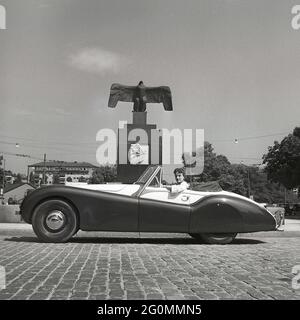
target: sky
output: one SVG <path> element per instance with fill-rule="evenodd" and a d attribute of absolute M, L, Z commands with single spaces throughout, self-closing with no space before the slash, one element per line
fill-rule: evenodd
<path fill-rule="evenodd" d="M 117 130 L 119 120 L 131 121 L 132 104 L 120 102 L 114 110 L 107 107 L 110 87 L 112 83 L 135 85 L 142 79 L 147 86 L 167 85 L 171 88 L 174 112 L 164 111 L 162 105 L 152 104 L 147 105 L 148 123 L 157 124 L 158 128 L 204 129 L 205 140 L 212 142 L 216 154 L 224 154 L 233 163 L 258 164 L 274 140 L 280 140 L 300 124 L 300 30 L 294 30 L 291 25 L 293 1 L 285 0 L 150 0 L 105 0 L 0 0 L 0 4 L 6 8 L 7 29 L 0 31 L 0 152 L 5 152 L 6 168 L 17 172 L 26 173 L 27 165 L 37 162 L 47 153 L 47 159 L 87 161 L 96 164 L 97 132 L 105 127 Z M 6 153 L 29 155 L 34 158 L 17 157 Z"/>

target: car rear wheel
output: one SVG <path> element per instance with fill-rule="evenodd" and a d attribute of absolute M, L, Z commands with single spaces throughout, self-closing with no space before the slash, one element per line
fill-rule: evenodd
<path fill-rule="evenodd" d="M 50 199 L 52 200 L 47 200 L 38 205 L 34 211 L 32 219 L 32 223 L 33 229 L 35 233 L 39 239 L 45 242 L 66 242 L 74 235 L 76 231 L 78 226 L 76 213 L 70 204 L 62 200 L 56 199 Z"/>
<path fill-rule="evenodd" d="M 208 244 L 228 244 L 232 242 L 235 238 L 237 234 L 238 233 L 204 233 L 200 234 L 189 234 L 193 237 L 198 240 L 202 240 L 204 242 Z"/>

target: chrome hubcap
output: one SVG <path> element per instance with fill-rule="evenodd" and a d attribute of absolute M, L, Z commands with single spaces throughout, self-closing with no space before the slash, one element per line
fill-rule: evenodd
<path fill-rule="evenodd" d="M 53 230 L 57 230 L 61 228 L 64 224 L 65 222 L 65 218 L 64 214 L 60 211 L 58 210 L 54 210 L 49 213 L 46 219 L 46 224 L 49 229 Z"/>

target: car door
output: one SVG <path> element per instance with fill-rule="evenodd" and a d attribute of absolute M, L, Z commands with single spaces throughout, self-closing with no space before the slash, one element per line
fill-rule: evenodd
<path fill-rule="evenodd" d="M 156 187 L 146 187 L 139 197 L 139 232 L 188 232 L 190 216 L 189 195 L 185 191 L 175 194 L 171 194 L 166 188 Z"/>
<path fill-rule="evenodd" d="M 95 230 L 102 231 L 130 231 L 134 232 L 138 231 L 138 198 L 132 196 L 122 195 L 116 193 L 102 192 L 97 191 L 83 190 L 80 195 L 81 200 L 79 205 L 80 217 L 80 228 L 83 230 L 87 230 L 91 231 Z"/>

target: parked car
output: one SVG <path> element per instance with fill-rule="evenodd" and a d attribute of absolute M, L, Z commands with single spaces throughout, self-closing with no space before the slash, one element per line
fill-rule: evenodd
<path fill-rule="evenodd" d="M 300 205 L 298 204 L 287 204 L 283 207 L 285 208 L 285 212 L 287 216 L 295 216 L 300 213 Z"/>
<path fill-rule="evenodd" d="M 284 207 L 279 204 L 272 204 L 264 203 L 260 203 L 260 205 L 264 206 L 275 218 L 276 220 L 281 221 L 281 225 L 284 225 L 285 223 L 285 217 L 286 211 Z"/>
<path fill-rule="evenodd" d="M 148 167 L 138 180 L 133 184 L 103 184 L 95 185 L 70 183 L 66 185 L 47 186 L 31 192 L 23 201 L 20 208 L 20 213 L 25 221 L 33 226 L 33 230 L 40 240 L 47 242 L 67 242 L 78 230 L 91 231 L 169 232 L 174 233 L 187 233 L 195 238 L 211 244 L 228 244 L 236 237 L 237 233 L 264 231 L 274 231 L 281 225 L 282 221 L 268 210 L 252 200 L 234 193 L 223 191 L 201 191 L 187 190 L 173 194 L 161 184 L 162 174 L 162 167 L 157 165 Z"/>

